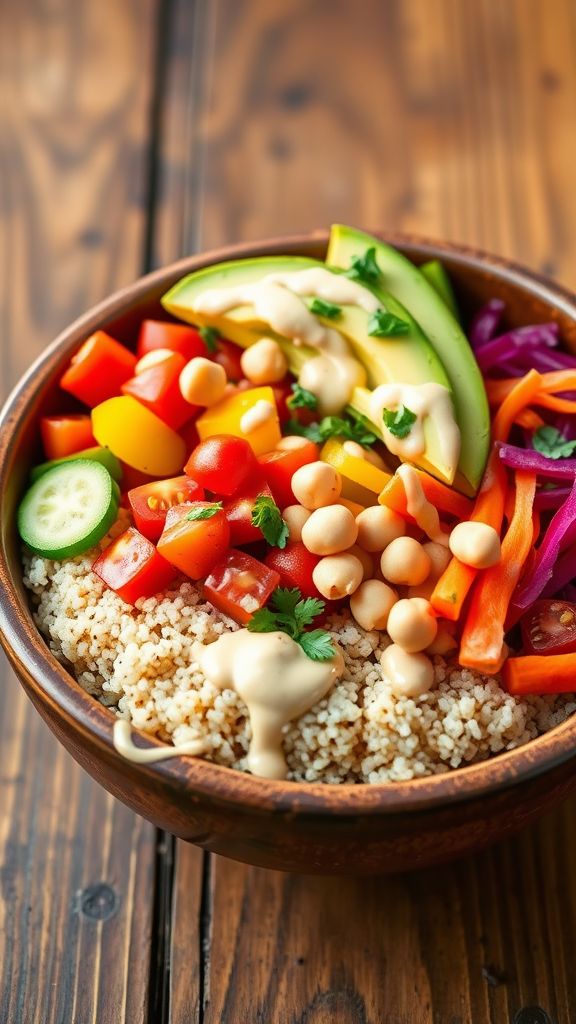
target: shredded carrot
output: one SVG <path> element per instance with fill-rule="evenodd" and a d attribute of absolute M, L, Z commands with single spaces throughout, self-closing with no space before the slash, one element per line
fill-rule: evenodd
<path fill-rule="evenodd" d="M 532 547 L 532 530 L 525 527 L 531 521 L 536 485 L 536 474 L 519 471 L 515 475 L 516 482 L 514 512 L 502 544 L 500 561 L 494 566 L 483 571 L 474 592 L 462 634 L 459 661 L 461 665 L 489 674 L 497 672 L 501 664 L 506 620 L 509 604 L 523 567 Z"/>
<path fill-rule="evenodd" d="M 572 414 L 576 413 L 576 402 L 572 400 L 557 397 L 547 393 L 541 392 L 534 398 L 534 404 L 540 407 L 544 408 L 565 414 Z"/>
<path fill-rule="evenodd" d="M 504 513 L 507 485 L 506 471 L 493 445 L 470 520 L 489 524 L 500 533 Z M 456 622 L 460 617 L 465 600 L 477 574 L 476 570 L 452 558 L 445 571 L 438 581 L 430 599 L 436 613 Z M 505 397 L 492 422 L 492 441 L 506 441 L 515 420 L 522 409 L 529 405 L 541 386 L 542 375 L 531 369 L 523 378 L 514 379 L 514 386 Z"/>
<path fill-rule="evenodd" d="M 442 483 L 423 471 L 416 469 L 422 488 L 427 499 L 440 511 L 456 517 L 461 520 L 467 520 L 472 512 L 473 502 L 468 498 Z M 408 516 L 406 492 L 403 482 L 397 475 L 393 475 L 383 489 L 379 497 L 380 504 L 385 505 L 403 516 Z"/>
<path fill-rule="evenodd" d="M 545 420 L 534 411 L 528 408 L 524 408 L 518 415 L 515 420 L 515 423 L 519 426 L 529 430 L 536 430 L 545 425 Z"/>
<path fill-rule="evenodd" d="M 567 391 L 576 390 L 576 370 L 561 370 L 541 374 L 541 391 L 550 394 Z M 505 379 L 489 380 L 485 381 L 485 386 L 490 404 L 495 405 L 500 403 L 515 388 L 519 378 L 503 378 Z"/>
<path fill-rule="evenodd" d="M 576 668 L 576 653 L 545 656 L 532 655 L 520 657 L 510 658 L 505 662 L 502 672 L 505 687 L 512 695 L 537 694 L 548 694 L 573 692 L 575 688 Z"/>

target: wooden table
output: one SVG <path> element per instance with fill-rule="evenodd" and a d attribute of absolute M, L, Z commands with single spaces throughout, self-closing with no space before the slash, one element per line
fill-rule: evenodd
<path fill-rule="evenodd" d="M 46 343 L 81 311 L 143 271 L 189 252 L 227 242 L 328 225 L 334 219 L 464 241 L 508 255 L 576 284 L 576 144 L 576 8 L 570 0 L 176 0 L 57 0 L 6 2 L 0 6 L 0 293 L 2 390 L 6 391 Z M 4 666 L 0 692 L 0 1024 L 192 1024 L 199 1021 L 228 1024 L 488 1024 L 568 1024 L 576 1018 L 576 837 L 574 800 L 546 815 L 538 826 L 475 858 L 405 877 L 360 881 L 287 876 L 246 867 L 183 845 L 139 819 L 95 785 L 54 741 Z"/>

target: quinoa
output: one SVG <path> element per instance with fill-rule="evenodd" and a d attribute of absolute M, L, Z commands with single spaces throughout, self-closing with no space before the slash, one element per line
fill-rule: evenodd
<path fill-rule="evenodd" d="M 202 673 L 192 654 L 194 641 L 209 643 L 239 626 L 206 602 L 198 585 L 183 579 L 162 595 L 128 606 L 90 570 L 96 556 L 129 525 L 129 514 L 122 510 L 114 527 L 93 551 L 58 563 L 24 551 L 24 582 L 32 596 L 35 620 L 55 656 L 74 674 L 82 688 L 144 732 L 176 745 L 199 736 L 206 741 L 206 758 L 222 765 L 245 771 L 251 732 L 246 705 L 232 689 L 218 690 Z M 445 772 L 519 746 L 563 721 L 576 710 L 575 696 L 514 698 L 503 690 L 497 677 L 486 677 L 435 657 L 435 689 L 417 698 L 396 697 L 384 679 L 378 658 L 389 642 L 385 633 L 364 631 L 346 610 L 333 615 L 325 625 L 343 650 L 345 673 L 323 700 L 287 726 L 283 742 L 291 780 L 331 783 L 379 783 L 401 781 Z"/>

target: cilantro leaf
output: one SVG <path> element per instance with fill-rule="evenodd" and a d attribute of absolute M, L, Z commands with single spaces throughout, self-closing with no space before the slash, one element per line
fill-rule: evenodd
<path fill-rule="evenodd" d="M 336 416 L 328 416 L 323 418 L 320 423 L 315 423 L 304 425 L 295 420 L 290 420 L 284 425 L 287 433 L 305 437 L 318 445 L 333 437 L 337 437 L 354 441 L 367 449 L 378 440 L 377 435 L 371 430 L 368 421 L 358 414 L 349 410 L 347 419 Z"/>
<path fill-rule="evenodd" d="M 285 425 L 285 430 L 288 435 L 295 435 L 304 437 L 312 441 L 317 444 L 321 444 L 323 439 L 320 430 L 319 423 L 314 423 L 307 425 L 301 424 L 297 419 L 289 419 Z"/>
<path fill-rule="evenodd" d="M 310 311 L 315 314 L 330 319 L 335 319 L 339 317 L 342 311 L 341 306 L 323 299 L 315 297 L 311 302 L 309 306 Z"/>
<path fill-rule="evenodd" d="M 192 521 L 208 520 L 214 516 L 223 509 L 223 502 L 213 502 L 211 505 L 193 509 L 187 514 L 186 519 Z"/>
<path fill-rule="evenodd" d="M 251 519 L 252 525 L 260 529 L 265 539 L 269 545 L 277 547 L 281 549 L 285 548 L 289 537 L 289 529 L 272 497 L 262 494 L 257 497 L 253 507 Z"/>
<path fill-rule="evenodd" d="M 409 434 L 414 423 L 417 419 L 417 415 L 402 404 L 395 410 L 383 409 L 383 418 L 385 426 L 392 435 L 400 439 L 406 438 Z"/>
<path fill-rule="evenodd" d="M 532 445 L 535 450 L 548 458 L 555 460 L 571 457 L 576 451 L 576 441 L 572 441 L 566 440 L 557 428 L 549 425 L 543 425 L 534 432 L 532 439 Z"/>
<path fill-rule="evenodd" d="M 324 609 L 325 601 L 313 598 L 303 598 L 298 588 L 280 588 L 275 590 L 270 599 L 270 606 L 256 611 L 246 626 L 250 632 L 270 632 L 278 630 L 286 633 L 299 644 L 306 655 L 313 660 L 322 661 L 332 658 L 336 652 L 331 635 L 326 631 L 319 628 L 309 631 L 304 630 Z"/>
<path fill-rule="evenodd" d="M 213 354 L 218 351 L 218 346 L 217 341 L 218 337 L 218 333 L 214 328 L 207 326 L 202 326 L 198 328 L 200 336 L 206 347 L 208 353 Z"/>
<path fill-rule="evenodd" d="M 377 285 L 381 276 L 381 272 L 376 259 L 376 247 L 371 247 L 366 250 L 363 256 L 353 256 L 351 262 L 350 268 L 345 272 L 345 276 L 358 281 L 371 285 Z"/>
<path fill-rule="evenodd" d="M 278 628 L 277 619 L 275 614 L 269 608 L 265 607 L 254 612 L 247 625 L 248 630 L 252 632 L 275 632 Z"/>
<path fill-rule="evenodd" d="M 333 657 L 335 653 L 334 643 L 330 634 L 322 629 L 317 629 L 302 634 L 298 641 L 304 652 L 311 660 L 318 661 L 326 661 Z"/>
<path fill-rule="evenodd" d="M 291 588 L 279 587 L 273 593 L 270 600 L 271 605 L 279 612 L 287 616 L 294 616 L 295 609 L 302 597 L 299 587 Z"/>
<path fill-rule="evenodd" d="M 293 393 L 291 397 L 287 399 L 287 406 L 292 409 L 297 408 L 305 408 L 311 410 L 316 410 L 318 403 L 317 396 L 310 391 L 302 387 L 297 383 L 293 383 L 291 386 Z"/>
<path fill-rule="evenodd" d="M 408 322 L 383 309 L 379 309 L 369 317 L 368 328 L 368 335 L 375 337 L 393 337 L 407 334 L 410 326 Z"/>
<path fill-rule="evenodd" d="M 314 619 L 323 612 L 325 606 L 325 602 L 316 598 L 305 598 L 298 602 L 294 610 L 294 616 L 298 627 L 300 631 L 312 623 Z"/>

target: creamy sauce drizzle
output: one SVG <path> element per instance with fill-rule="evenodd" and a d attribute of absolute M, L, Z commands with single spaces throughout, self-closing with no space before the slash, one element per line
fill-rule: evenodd
<path fill-rule="evenodd" d="M 300 374 L 300 384 L 317 395 L 320 413 L 329 414 L 340 411 L 349 401 L 354 387 L 363 385 L 367 378 L 362 364 L 352 356 L 347 340 L 335 329 L 324 325 L 308 308 L 302 297 L 314 296 L 341 305 L 356 305 L 371 314 L 380 308 L 380 302 L 371 292 L 355 282 L 321 267 L 314 267 L 299 271 L 267 275 L 257 282 L 216 289 L 208 289 L 197 296 L 193 307 L 196 312 L 209 316 L 221 315 L 240 305 L 252 305 L 258 318 L 267 324 L 277 333 L 292 340 L 297 345 L 304 345 L 319 349 L 321 353 L 318 357 L 307 360 Z"/>
<path fill-rule="evenodd" d="M 249 434 L 272 419 L 276 417 L 276 410 L 272 403 L 264 399 L 260 399 L 251 408 L 244 413 L 240 420 L 240 429 L 245 434 Z"/>
<path fill-rule="evenodd" d="M 431 382 L 419 385 L 393 383 L 381 385 L 372 392 L 370 400 L 370 416 L 374 423 L 381 425 L 387 448 L 401 459 L 408 461 L 416 459 L 426 452 L 425 420 L 429 417 L 435 424 L 442 459 L 449 472 L 455 473 L 460 453 L 460 432 L 455 420 L 451 397 L 447 388 L 437 383 Z M 392 434 L 383 424 L 383 409 L 396 410 L 403 405 L 417 416 L 406 438 L 399 438 Z"/>
<path fill-rule="evenodd" d="M 235 632 L 224 634 L 216 641 L 206 646 L 198 642 L 194 645 L 194 656 L 205 676 L 220 690 L 230 688 L 236 691 L 248 707 L 252 733 L 252 737 L 247 760 L 249 770 L 255 775 L 280 780 L 286 777 L 287 767 L 282 748 L 283 727 L 308 710 L 323 697 L 342 674 L 344 667 L 343 657 L 339 650 L 331 661 L 315 662 L 308 658 L 297 643 L 283 632 L 254 634 L 243 628 Z"/>
<path fill-rule="evenodd" d="M 421 481 L 415 469 L 407 464 L 402 464 L 396 471 L 396 475 L 401 479 L 406 496 L 408 514 L 413 517 L 416 523 L 431 540 L 448 547 L 449 534 L 441 528 L 438 511 L 435 507 L 427 498 L 422 487 Z"/>
<path fill-rule="evenodd" d="M 176 745 L 167 745 L 163 747 L 154 749 L 137 747 L 132 740 L 131 731 L 131 725 L 127 720 L 117 719 L 113 729 L 113 743 L 117 752 L 126 759 L 138 764 L 152 764 L 170 758 L 185 755 L 197 756 L 206 753 L 206 742 L 201 738 Z"/>

